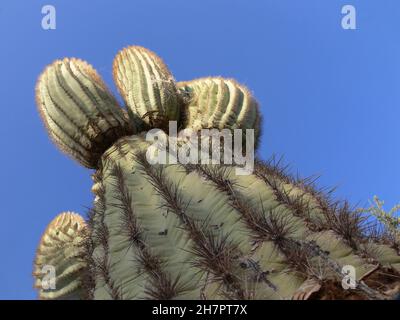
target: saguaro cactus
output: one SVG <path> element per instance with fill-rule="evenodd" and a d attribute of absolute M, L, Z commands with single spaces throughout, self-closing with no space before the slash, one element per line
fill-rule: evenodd
<path fill-rule="evenodd" d="M 343 298 L 390 299 L 399 288 L 400 260 L 398 244 L 380 235 L 373 236 L 365 232 L 362 217 L 347 205 L 332 201 L 329 194 L 318 190 L 309 179 L 295 179 L 274 163 L 257 160 L 252 175 L 237 175 L 233 165 L 185 164 L 180 163 L 150 164 L 145 155 L 149 145 L 144 136 L 149 129 L 165 126 L 166 121 L 177 120 L 179 129 L 254 129 L 256 138 L 260 130 L 260 115 L 256 100 L 245 87 L 232 80 L 216 77 L 176 83 L 164 63 L 153 53 L 143 47 L 129 47 L 118 54 L 114 63 L 114 75 L 118 88 L 126 102 L 128 112 L 121 108 L 92 67 L 78 59 L 57 61 L 45 69 L 37 84 L 37 104 L 50 136 L 61 149 L 84 166 L 94 169 L 93 182 L 94 204 L 87 217 L 87 225 L 74 214 L 66 213 L 57 218 L 47 229 L 38 248 L 34 275 L 41 299 L 87 299 L 275 299 Z M 56 288 L 43 290 L 40 286 L 44 277 L 40 270 L 45 265 L 53 265 L 56 271 Z"/>

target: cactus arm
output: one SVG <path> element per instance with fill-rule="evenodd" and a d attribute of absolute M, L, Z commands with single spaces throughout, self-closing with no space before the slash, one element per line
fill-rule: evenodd
<path fill-rule="evenodd" d="M 258 141 L 260 134 L 260 125 L 261 117 L 259 111 L 258 103 L 245 86 L 238 84 L 234 79 L 226 79 L 219 77 L 210 77 L 184 82 L 178 82 L 178 88 L 187 92 L 191 98 L 190 99 L 187 108 L 188 109 L 183 127 L 198 130 L 205 128 L 230 129 L 254 129 L 256 141 Z"/>
<path fill-rule="evenodd" d="M 84 291 L 82 287 L 81 276 L 82 271 L 86 266 L 86 262 L 84 258 L 84 243 L 86 235 L 86 225 L 82 217 L 68 211 L 57 216 L 49 225 L 43 235 L 37 250 L 34 265 L 35 288 L 38 288 L 40 299 L 82 299 L 84 296 Z M 48 278 L 47 283 L 45 276 L 50 274 L 46 274 L 48 266 L 55 269 L 54 289 L 51 285 L 52 279 Z"/>
<path fill-rule="evenodd" d="M 180 103 L 178 94 L 174 79 L 164 62 L 154 53 L 147 49 L 137 46 L 131 46 L 120 51 L 115 58 L 113 66 L 113 75 L 119 91 L 123 97 L 131 113 L 137 116 L 149 124 L 153 121 L 179 120 L 180 110 Z"/>
<path fill-rule="evenodd" d="M 95 168 L 101 155 L 116 139 L 132 131 L 131 125 L 126 120 L 121 109 L 96 72 L 91 66 L 82 60 L 64 58 L 66 59 L 56 61 L 45 69 L 39 78 L 36 88 L 36 97 L 38 108 L 50 136 L 59 148 L 83 165 L 90 168 Z"/>

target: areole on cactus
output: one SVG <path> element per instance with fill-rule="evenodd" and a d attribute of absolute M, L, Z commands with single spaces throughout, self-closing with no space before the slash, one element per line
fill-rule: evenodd
<path fill-rule="evenodd" d="M 237 175 L 232 165 L 184 164 L 180 163 L 150 164 L 146 159 L 147 142 L 144 135 L 151 129 L 162 127 L 169 121 L 177 121 L 179 129 L 254 129 L 256 139 L 260 132 L 260 117 L 258 104 L 248 89 L 233 80 L 216 77 L 176 83 L 168 68 L 152 51 L 132 45 L 118 53 L 114 63 L 114 78 L 127 106 L 127 111 L 120 107 L 95 70 L 86 62 L 71 58 L 57 61 L 45 69 L 38 82 L 36 92 L 38 108 L 51 138 L 60 149 L 86 167 L 94 169 L 92 191 L 95 196 L 93 207 L 88 214 L 87 223 L 74 213 L 62 213 L 46 229 L 37 251 L 34 275 L 41 299 L 284 299 L 335 298 L 390 299 L 400 288 L 400 260 L 398 243 L 379 235 L 373 237 L 365 232 L 362 217 L 347 205 L 332 201 L 328 192 L 318 191 L 311 180 L 294 178 L 272 162 L 257 161 L 252 175 Z M 52 264 L 56 272 L 56 288 L 43 289 L 41 267 Z M 351 266 L 355 270 L 354 289 L 348 290 L 342 288 L 344 266 Z"/>

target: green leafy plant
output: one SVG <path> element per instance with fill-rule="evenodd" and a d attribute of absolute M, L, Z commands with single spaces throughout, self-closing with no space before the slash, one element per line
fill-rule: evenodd
<path fill-rule="evenodd" d="M 389 211 L 385 211 L 384 207 L 384 201 L 381 200 L 375 195 L 371 204 L 368 208 L 359 209 L 360 212 L 366 213 L 377 219 L 384 227 L 384 231 L 389 238 L 391 238 L 398 243 L 400 240 L 400 217 L 397 215 L 400 210 L 400 204 L 396 205 Z"/>

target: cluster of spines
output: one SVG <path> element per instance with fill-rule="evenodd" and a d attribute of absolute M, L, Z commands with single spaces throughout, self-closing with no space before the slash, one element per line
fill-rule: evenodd
<path fill-rule="evenodd" d="M 351 207 L 347 201 L 339 201 L 331 199 L 335 188 L 327 189 L 318 189 L 315 182 L 318 177 L 301 178 L 295 177 L 286 171 L 288 167 L 281 165 L 281 158 L 277 161 L 274 156 L 270 161 L 256 160 L 255 174 L 273 188 L 276 198 L 299 214 L 306 222 L 309 229 L 315 232 L 329 232 L 343 240 L 346 245 L 367 264 L 372 263 L 375 267 L 370 272 L 372 276 L 368 273 L 364 276 L 366 278 L 365 282 L 374 286 L 385 278 L 385 282 L 393 282 L 400 275 L 399 244 L 383 232 L 379 226 L 367 222 L 367 217 L 363 216 L 361 212 Z M 284 184 L 292 186 L 290 192 L 282 187 Z M 334 282 L 327 282 L 326 287 L 334 288 Z M 321 214 L 317 216 L 311 214 L 312 210 L 317 210 Z M 315 298 L 321 298 L 320 292 Z M 343 293 L 342 298 L 347 297 Z M 296 190 L 292 195 L 292 190 Z"/>
<path fill-rule="evenodd" d="M 220 281 L 228 289 L 222 292 L 227 296 L 235 297 L 237 299 L 246 299 L 246 294 L 241 282 L 235 273 L 235 267 L 232 262 L 233 257 L 238 253 L 237 247 L 229 240 L 227 236 L 216 237 L 206 220 L 204 221 L 198 221 L 186 212 L 188 206 L 181 197 L 179 188 L 173 181 L 169 181 L 165 174 L 163 165 L 155 167 L 149 164 L 144 153 L 137 153 L 136 158 L 137 162 L 141 165 L 143 174 L 148 177 L 150 182 L 159 196 L 163 199 L 163 206 L 176 215 L 181 222 L 183 230 L 187 232 L 193 244 L 190 251 L 196 259 L 193 261 L 193 265 L 197 268 L 205 272 L 209 272 L 213 275 L 214 281 Z"/>
<path fill-rule="evenodd" d="M 314 231 L 331 230 L 342 237 L 353 250 L 362 250 L 363 245 L 370 240 L 377 243 L 388 245 L 400 253 L 398 249 L 399 244 L 394 241 L 395 240 L 376 230 L 378 226 L 371 224 L 366 221 L 367 217 L 350 205 L 347 201 L 333 200 L 332 195 L 335 188 L 325 189 L 318 189 L 315 182 L 319 178 L 316 176 L 305 178 L 295 177 L 288 172 L 288 166 L 282 165 L 282 159 L 277 160 L 274 156 L 268 161 L 264 161 L 257 159 L 255 165 L 255 174 L 273 189 L 278 200 L 290 207 L 300 216 L 307 221 L 309 228 Z M 323 214 L 317 217 L 312 217 L 310 213 L 312 209 L 316 209 Z M 291 190 L 287 190 L 281 186 L 284 184 L 293 186 Z M 296 190 L 302 192 L 298 194 L 290 191 Z"/>
<path fill-rule="evenodd" d="M 139 265 L 131 264 L 133 274 L 136 266 L 145 271 L 150 283 L 143 288 L 146 298 L 153 299 L 172 299 L 178 295 L 184 288 L 179 281 L 179 275 L 174 279 L 164 268 L 164 262 L 160 257 L 153 253 L 146 243 L 145 238 L 145 233 L 138 220 L 132 202 L 132 195 L 127 187 L 124 175 L 127 174 L 115 163 L 111 172 L 112 182 L 107 190 L 115 195 L 113 203 L 106 203 L 106 190 L 101 181 L 102 174 L 98 170 L 94 176 L 95 184 L 92 190 L 96 196 L 94 209 L 90 211 L 90 226 L 93 231 L 92 244 L 91 243 L 92 250 L 91 254 L 87 256 L 88 261 L 88 265 L 92 265 L 92 274 L 95 280 L 87 286 L 91 296 L 93 296 L 98 288 L 104 286 L 110 299 L 118 300 L 124 298 L 123 291 L 120 284 L 113 280 L 111 273 L 110 260 L 110 233 L 109 228 L 105 222 L 106 206 L 110 209 L 114 208 L 121 211 L 121 220 L 119 224 L 120 232 L 122 236 L 126 237 L 135 249 L 136 255 L 134 259 Z M 101 250 L 95 254 L 93 250 L 93 246 L 99 246 Z"/>
<path fill-rule="evenodd" d="M 271 240 L 286 258 L 287 265 L 292 266 L 294 272 L 299 272 L 309 278 L 316 280 L 333 281 L 329 278 L 323 279 L 330 273 L 339 281 L 344 277 L 340 264 L 330 257 L 330 253 L 322 250 L 315 240 L 299 240 L 295 235 L 294 224 L 291 218 L 287 216 L 282 212 L 272 210 L 267 215 L 263 208 L 261 212 L 251 206 L 235 190 L 235 181 L 230 180 L 225 167 L 217 167 L 199 165 L 193 166 L 188 170 L 196 170 L 201 174 L 214 183 L 219 190 L 227 194 L 233 207 L 241 213 L 248 227 L 254 233 L 254 237 L 260 241 Z M 341 206 L 336 203 L 328 206 L 323 213 L 327 216 L 326 223 L 315 224 L 308 215 L 310 203 L 303 199 L 304 194 L 291 197 L 283 188 L 277 187 L 283 183 L 278 177 L 282 177 L 284 181 L 293 181 L 292 188 L 297 188 L 305 185 L 303 181 L 294 182 L 294 179 L 278 166 L 271 166 L 258 161 L 255 174 L 274 190 L 275 197 L 280 204 L 290 209 L 294 216 L 300 216 L 306 223 L 311 232 L 325 231 L 324 237 L 330 237 L 330 241 L 338 241 L 334 239 L 341 239 L 361 257 L 366 265 L 372 262 L 376 265 L 363 277 L 367 277 L 370 273 L 386 275 L 394 282 L 399 272 L 399 265 L 394 269 L 383 261 L 371 260 L 371 256 L 366 251 L 362 251 L 360 247 L 365 248 L 366 236 L 362 237 L 363 233 L 362 220 L 358 212 L 350 211 L 347 203 Z M 361 281 L 357 281 L 357 294 L 372 299 L 381 299 L 386 297 L 378 291 L 371 288 Z M 319 201 L 329 201 L 322 193 L 317 191 L 308 183 L 306 191 L 314 190 L 312 194 L 319 194 Z M 316 259 L 321 269 L 321 263 L 329 270 L 322 271 L 317 269 L 315 265 Z M 395 251 L 391 251 L 392 257 L 396 256 Z M 391 250 L 387 246 L 385 250 Z"/>

